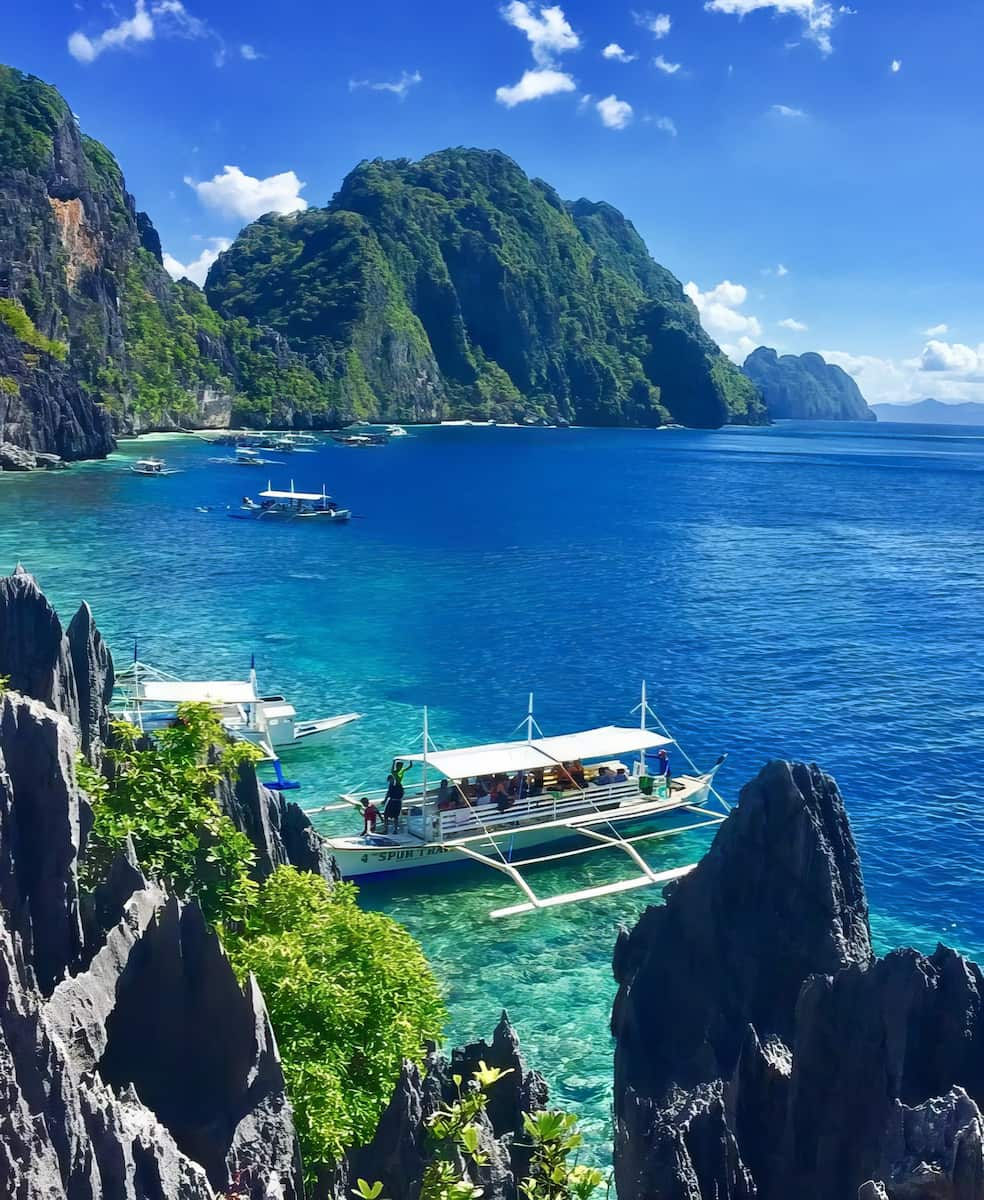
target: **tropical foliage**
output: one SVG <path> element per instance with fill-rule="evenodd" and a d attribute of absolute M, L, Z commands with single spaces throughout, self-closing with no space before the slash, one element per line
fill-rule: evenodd
<path fill-rule="evenodd" d="M 240 978 L 252 971 L 261 986 L 278 1041 L 307 1172 L 336 1161 L 346 1147 L 369 1140 L 397 1080 L 403 1058 L 421 1061 L 424 1040 L 439 1036 L 445 1016 L 439 988 L 419 946 L 406 930 L 388 917 L 358 908 L 355 887 L 344 883 L 331 887 L 320 877 L 281 866 L 265 881 L 241 931 L 227 936 L 225 945 Z"/>
<path fill-rule="evenodd" d="M 0 297 L 0 321 L 6 325 L 24 345 L 48 354 L 61 361 L 65 360 L 69 349 L 65 343 L 47 338 L 38 330 L 22 305 L 16 300 Z"/>
<path fill-rule="evenodd" d="M 78 777 L 92 804 L 95 819 L 84 862 L 84 879 L 90 884 L 104 876 L 113 857 L 131 840 L 143 868 L 167 881 L 179 896 L 197 898 L 208 921 L 220 926 L 242 921 L 256 898 L 257 887 L 250 874 L 256 859 L 253 845 L 218 808 L 214 791 L 223 773 L 237 769 L 240 762 L 255 755 L 255 748 L 243 742 L 231 743 L 208 704 L 186 704 L 179 707 L 176 722 L 156 734 L 153 744 L 146 744 L 136 728 L 124 721 L 114 724 L 116 747 L 107 752 L 113 766 L 111 781 L 80 760 Z"/>

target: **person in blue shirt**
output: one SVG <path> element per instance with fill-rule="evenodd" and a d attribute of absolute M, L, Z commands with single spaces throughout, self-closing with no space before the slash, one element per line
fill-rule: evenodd
<path fill-rule="evenodd" d="M 655 775 L 666 788 L 668 794 L 671 790 L 672 778 L 672 773 L 668 755 L 666 750 L 662 748 L 658 751 Z"/>

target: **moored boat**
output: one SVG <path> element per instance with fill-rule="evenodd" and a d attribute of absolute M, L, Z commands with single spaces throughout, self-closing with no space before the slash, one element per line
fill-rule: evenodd
<path fill-rule="evenodd" d="M 403 781 L 405 792 L 394 831 L 326 839 L 344 877 L 356 879 L 467 862 L 477 863 L 507 875 L 526 895 L 524 903 L 493 911 L 492 917 L 507 916 L 668 881 L 693 867 L 677 868 L 668 873 L 654 871 L 638 853 L 638 843 L 720 823 L 725 814 L 710 807 L 712 796 L 725 806 L 712 785 L 723 756 L 707 771 L 692 770 L 672 777 L 650 773 L 650 755 L 677 743 L 665 730 L 657 732 L 646 727 L 648 708 L 643 690 L 640 727 L 607 726 L 545 738 L 532 720 L 532 698 L 525 739 L 441 751 L 431 745 L 425 720 L 423 751 L 400 755 L 393 761 L 415 771 L 415 781 Z M 616 883 L 559 896 L 536 896 L 522 872 L 522 867 L 556 861 L 606 848 L 624 851 L 641 873 Z M 343 793 L 341 806 L 359 807 L 365 798 L 383 810 L 383 789 Z M 666 818 L 683 817 L 684 824 L 665 829 Z"/>
<path fill-rule="evenodd" d="M 165 460 L 157 458 L 149 457 L 138 460 L 130 466 L 130 472 L 147 477 L 162 477 L 177 473 L 176 469 L 167 467 Z"/>
<path fill-rule="evenodd" d="M 292 481 L 290 491 L 273 489 L 271 485 L 254 500 L 247 496 L 243 498 L 240 511 L 229 515 L 238 519 L 252 519 L 270 521 L 301 520 L 326 523 L 347 522 L 352 518 L 351 510 L 339 506 L 323 488 L 321 493 L 297 492 Z"/>

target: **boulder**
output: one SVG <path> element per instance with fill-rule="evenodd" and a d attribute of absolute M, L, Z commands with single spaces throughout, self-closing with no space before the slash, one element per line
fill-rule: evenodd
<path fill-rule="evenodd" d="M 36 455 L 31 451 L 3 441 L 0 445 L 0 470 L 15 472 L 25 472 L 33 470 L 37 465 Z"/>

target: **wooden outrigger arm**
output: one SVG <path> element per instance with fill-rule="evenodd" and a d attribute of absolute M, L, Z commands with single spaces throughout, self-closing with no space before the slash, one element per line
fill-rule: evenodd
<path fill-rule="evenodd" d="M 495 919 L 527 913 L 543 908 L 547 908 L 618 893 L 655 884 L 666 883 L 683 876 L 694 870 L 697 864 L 691 864 L 659 873 L 652 873 L 605 885 L 541 899 L 492 911 L 490 917 Z"/>

